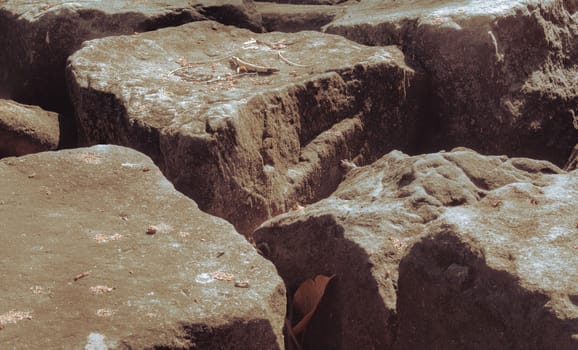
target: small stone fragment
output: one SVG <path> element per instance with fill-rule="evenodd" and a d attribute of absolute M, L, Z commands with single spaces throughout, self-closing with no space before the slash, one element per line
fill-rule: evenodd
<path fill-rule="evenodd" d="M 236 281 L 234 285 L 235 287 L 240 288 L 249 288 L 250 286 L 249 282 L 247 281 Z"/>
<path fill-rule="evenodd" d="M 149 235 L 153 235 L 157 233 L 158 229 L 156 226 L 152 225 L 147 228 L 146 233 Z"/>
<path fill-rule="evenodd" d="M 233 274 L 232 274 L 219 271 L 217 272 L 213 272 L 211 275 L 212 278 L 218 280 L 225 281 L 229 281 L 233 280 L 234 276 Z"/>

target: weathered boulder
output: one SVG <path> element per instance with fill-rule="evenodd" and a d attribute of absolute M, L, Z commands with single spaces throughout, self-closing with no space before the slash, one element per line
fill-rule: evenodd
<path fill-rule="evenodd" d="M 264 2 L 258 2 L 255 6 L 262 17 L 263 26 L 266 31 L 296 32 L 304 30 L 321 30 L 323 26 L 329 23 L 340 13 L 344 11 L 344 6 L 314 5 L 288 4 L 283 4 Z"/>
<path fill-rule="evenodd" d="M 57 149 L 59 142 L 59 137 L 60 133 L 59 124 L 59 117 L 57 113 L 46 111 L 36 106 L 30 106 L 17 103 L 13 101 L 0 99 L 0 157 L 11 156 L 19 156 L 31 153 Z"/>
<path fill-rule="evenodd" d="M 46 109 L 59 112 L 66 117 L 65 121 L 72 124 L 71 110 L 65 85 L 64 71 L 67 57 L 80 47 L 82 41 L 101 37 L 147 31 L 159 28 L 179 25 L 193 21 L 213 19 L 260 31 L 262 26 L 260 16 L 251 0 L 174 0 L 169 2 L 162 0 L 136 1 L 128 0 L 86 1 L 73 1 L 57 0 L 48 2 L 12 0 L 0 1 L 0 47 L 5 49 L 0 50 L 0 98 L 9 98 L 24 103 L 38 105 Z M 74 125 L 66 125 L 66 140 L 69 145 L 74 145 Z"/>
<path fill-rule="evenodd" d="M 202 209 L 228 220 L 244 233 L 248 233 L 266 219 L 299 203 L 309 203 L 330 194 L 341 180 L 340 160 L 353 158 L 360 164 L 368 162 L 395 146 L 405 148 L 414 140 L 417 120 L 415 89 L 419 85 L 412 70 L 405 65 L 403 55 L 395 47 L 379 48 L 363 46 L 337 36 L 314 32 L 257 34 L 212 22 L 196 22 L 176 28 L 163 29 L 134 36 L 111 37 L 89 41 L 71 57 L 67 71 L 71 97 L 75 107 L 80 138 L 84 144 L 111 143 L 129 146 L 150 155 L 177 188 L 195 200 Z"/>
<path fill-rule="evenodd" d="M 542 176 L 538 183 L 515 182 L 490 192 L 485 198 L 472 206 L 447 208 L 437 223 L 428 229 L 428 234 L 420 239 L 405 255 L 400 264 L 398 300 L 397 306 L 399 325 L 395 349 L 519 349 L 553 349 L 570 350 L 578 348 L 578 219 L 578 171 L 572 173 Z"/>
<path fill-rule="evenodd" d="M 547 204 L 526 219 L 542 223 L 536 228 L 535 235 L 550 231 L 575 235 L 575 227 L 566 225 L 575 218 L 571 213 L 578 205 L 576 198 L 578 172 L 561 175 L 550 175 L 564 172 L 551 163 L 522 158 L 508 158 L 504 156 L 484 156 L 467 149 L 457 149 L 451 152 L 410 157 L 398 151 L 391 152 L 371 165 L 352 169 L 336 191 L 329 197 L 303 209 L 286 213 L 264 223 L 253 235 L 256 244 L 260 251 L 275 264 L 290 293 L 303 281 L 318 274 L 336 275 L 316 316 L 307 332 L 305 345 L 314 349 L 389 348 L 402 344 L 398 349 L 443 349 L 447 347 L 428 347 L 426 341 L 401 339 L 405 337 L 419 337 L 419 332 L 410 332 L 414 321 L 424 333 L 428 323 L 420 320 L 421 314 L 411 312 L 420 308 L 437 308 L 438 313 L 427 315 L 424 320 L 444 317 L 444 307 L 451 303 L 449 298 L 445 304 L 423 306 L 420 297 L 428 293 L 428 289 L 410 290 L 421 276 L 405 271 L 405 289 L 398 292 L 398 271 L 401 258 L 408 260 L 407 249 L 446 217 L 462 208 L 481 217 L 486 209 L 497 213 L 503 204 L 513 211 L 518 210 L 516 220 L 522 220 L 528 209 Z M 541 264 L 550 264 L 550 256 L 556 250 L 549 250 L 548 239 L 543 244 L 538 238 L 515 243 L 537 252 L 544 248 L 540 255 L 531 256 L 521 250 L 510 252 L 530 271 Z M 505 215 L 503 221 L 496 221 L 491 236 L 486 237 L 494 246 L 514 244 L 517 239 L 516 226 L 508 226 Z M 531 198 L 522 196 L 497 197 L 519 187 L 545 193 L 536 197 L 538 204 L 526 203 Z M 576 270 L 577 264 L 572 258 L 566 262 L 554 257 L 561 270 Z M 565 333 L 561 323 L 548 324 L 553 335 Z M 502 294 L 505 301 L 520 296 L 513 290 L 503 289 Z M 565 217 L 561 225 L 553 206 L 556 199 Z M 547 190 L 553 184 L 568 188 L 568 194 Z M 574 289 L 561 287 L 556 291 L 570 297 Z M 549 279 L 542 283 L 536 278 L 536 288 L 548 289 Z M 504 266 L 502 274 L 516 275 L 516 270 Z M 477 232 L 475 223 L 468 232 Z M 444 324 L 449 326 L 453 320 L 449 317 Z M 460 332 L 456 323 L 453 332 Z M 462 264 L 456 272 L 459 278 Z M 486 337 L 482 330 L 477 336 Z M 489 229 L 477 233 L 485 235 Z M 567 244 L 562 248 L 574 249 Z M 474 319 L 469 326 L 476 326 Z"/>
<path fill-rule="evenodd" d="M 279 349 L 282 345 L 282 330 L 286 304 L 283 284 L 271 263 L 259 256 L 251 245 L 225 221 L 201 212 L 193 201 L 176 191 L 149 158 L 133 150 L 116 146 L 96 146 L 90 148 L 43 153 L 0 160 L 0 273 L 2 280 L 0 287 L 0 342 L 3 348 L 37 349 Z"/>
<path fill-rule="evenodd" d="M 346 13 L 324 28 L 326 32 L 339 34 L 364 44 L 377 45 L 400 45 L 413 68 L 423 70 L 429 82 L 429 91 L 421 101 L 427 105 L 424 121 L 424 150 L 428 151 L 459 146 L 468 146 L 486 153 L 508 154 L 550 160 L 561 166 L 578 138 L 578 131 L 572 128 L 572 115 L 578 112 L 578 25 L 575 1 L 554 0 L 446 1 L 416 0 L 408 1 L 367 0 L 348 8 Z"/>

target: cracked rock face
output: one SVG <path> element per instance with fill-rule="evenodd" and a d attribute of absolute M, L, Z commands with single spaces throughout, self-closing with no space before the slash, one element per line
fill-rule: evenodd
<path fill-rule="evenodd" d="M 392 152 L 370 165 L 353 169 L 331 196 L 301 210 L 283 214 L 263 224 L 253 235 L 257 246 L 276 266 L 291 294 L 302 281 L 318 274 L 336 275 L 304 343 L 311 348 L 428 348 L 431 343 L 439 344 L 438 348 L 454 348 L 452 333 L 460 332 L 451 315 L 467 302 L 478 303 L 476 296 L 486 294 L 490 289 L 474 289 L 461 304 L 452 304 L 453 293 L 439 286 L 439 293 L 444 296 L 443 303 L 427 292 L 441 282 L 458 287 L 471 286 L 475 269 L 500 270 L 496 275 L 486 271 L 482 283 L 487 287 L 493 283 L 500 283 L 501 274 L 512 276 L 507 288 L 500 289 L 502 302 L 513 301 L 521 295 L 516 291 L 527 290 L 528 294 L 542 287 L 555 304 L 573 295 L 572 281 L 553 288 L 548 280 L 534 276 L 531 286 L 522 281 L 518 284 L 512 281 L 541 271 L 535 270 L 542 264 L 560 263 L 558 270 L 576 270 L 578 262 L 567 254 L 574 253 L 575 217 L 578 173 L 565 173 L 551 163 L 523 158 L 508 158 L 504 156 L 484 156 L 467 149 L 457 149 L 451 152 L 430 154 L 411 157 L 397 151 Z M 479 260 L 458 259 L 463 249 L 457 243 L 449 247 L 435 238 L 436 228 L 453 219 L 458 220 L 461 210 L 470 214 L 451 232 L 459 240 L 465 225 L 477 256 L 512 256 L 520 263 L 495 265 L 490 261 Z M 513 324 L 514 319 L 503 316 L 483 325 L 492 331 L 508 329 L 510 335 L 521 336 L 517 331 L 526 326 Z M 550 322 L 547 326 L 552 333 L 566 336 L 557 345 L 569 340 L 564 323 L 575 324 L 573 316 Z M 461 336 L 461 349 L 468 340 L 496 348 L 491 339 L 483 340 L 485 331 Z M 430 246 L 438 245 L 456 260 L 440 257 L 426 248 L 418 248 L 428 240 Z M 539 306 L 529 299 L 515 300 L 520 308 L 527 306 L 546 312 L 543 304 Z M 499 305 L 482 297 L 480 308 L 491 308 Z M 468 319 L 465 312 L 460 320 L 475 329 L 475 317 Z M 432 272 L 428 258 L 444 266 Z M 433 274 L 428 280 L 420 280 L 424 272 Z M 484 226 L 477 225 L 473 218 L 483 219 Z M 559 236 L 540 239 L 541 235 L 555 234 Z M 555 312 L 574 312 L 570 307 Z M 554 270 L 548 270 L 547 275 L 554 279 Z M 433 324 L 440 324 L 433 330 L 426 329 Z M 563 259 L 555 255 L 564 251 Z M 561 214 L 565 218 L 561 221 L 556 218 Z M 532 232 L 522 233 L 527 227 Z"/>
<path fill-rule="evenodd" d="M 414 137 L 416 119 L 415 86 L 419 86 L 412 70 L 405 65 L 402 54 L 394 47 L 375 48 L 359 45 L 339 37 L 315 32 L 304 32 L 293 34 L 273 33 L 261 35 L 212 22 L 196 22 L 179 27 L 131 36 L 108 38 L 88 42 L 69 60 L 68 79 L 81 139 L 84 144 L 111 143 L 133 147 L 151 156 L 177 188 L 195 200 L 202 209 L 233 222 L 241 232 L 250 233 L 257 224 L 299 203 L 311 202 L 331 193 L 342 178 L 341 159 L 354 159 L 359 163 L 367 163 L 395 145 L 399 147 L 407 146 Z M 272 74 L 256 74 L 256 65 Z"/>
<path fill-rule="evenodd" d="M 57 148 L 59 144 L 60 135 L 58 114 L 43 110 L 39 107 L 20 104 L 13 101 L 0 99 L 0 142 L 0 158 L 8 156 L 17 156 L 44 151 L 53 150 Z"/>
<path fill-rule="evenodd" d="M 373 45 L 400 45 L 414 68 L 423 70 L 429 82 L 430 97 L 423 100 L 430 112 L 425 117 L 424 150 L 436 150 L 442 147 L 468 146 L 485 153 L 501 153 L 551 160 L 562 167 L 578 136 L 578 131 L 572 127 L 572 116 L 578 113 L 578 70 L 575 65 L 578 58 L 576 8 L 574 1 L 551 0 L 495 1 L 472 0 L 466 1 L 415 1 L 366 1 L 349 7 L 346 13 L 325 27 L 326 32 L 338 34 L 361 43 Z"/>
<path fill-rule="evenodd" d="M 44 153 L 0 160 L 0 224 L 2 228 L 2 243 L 0 247 L 0 274 L 2 278 L 0 308 L 0 337 L 4 348 L 33 349 L 191 349 L 231 349 L 235 348 L 280 349 L 283 343 L 282 330 L 286 303 L 284 287 L 273 266 L 255 252 L 254 248 L 225 221 L 201 212 L 194 202 L 176 191 L 149 158 L 133 150 L 116 146 L 96 146 L 90 148 Z"/>

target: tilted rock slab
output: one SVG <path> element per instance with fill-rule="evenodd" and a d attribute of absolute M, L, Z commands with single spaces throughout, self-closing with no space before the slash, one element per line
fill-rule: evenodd
<path fill-rule="evenodd" d="M 13 101 L 0 99 L 0 157 L 11 156 L 19 156 L 31 153 L 56 149 L 58 147 L 60 138 L 59 117 L 57 113 L 46 111 L 36 106 L 23 105 Z"/>
<path fill-rule="evenodd" d="M 509 220 L 495 221 L 492 235 L 479 240 L 489 245 L 479 245 L 478 250 L 494 249 L 501 244 L 506 255 L 511 253 L 530 274 L 542 264 L 551 264 L 550 260 L 561 263 L 559 269 L 575 271 L 578 265 L 573 258 L 564 263 L 557 257 L 551 257 L 559 251 L 550 249 L 549 237 L 523 242 L 514 224 L 526 215 L 528 220 L 541 223 L 530 237 L 537 237 L 545 232 L 561 232 L 561 238 L 577 232 L 575 226 L 568 227 L 568 222 L 575 219 L 570 208 L 577 209 L 576 184 L 578 173 L 552 175 L 564 172 L 549 162 L 501 156 L 483 156 L 468 149 L 458 149 L 451 152 L 422 155 L 410 157 L 398 151 L 391 152 L 371 165 L 351 170 L 344 181 L 330 197 L 302 209 L 281 215 L 265 223 L 254 232 L 254 240 L 261 252 L 275 264 L 291 295 L 304 280 L 320 274 L 336 276 L 307 332 L 305 343 L 312 348 L 340 348 L 387 349 L 400 344 L 399 349 L 451 348 L 440 337 L 438 347 L 431 347 L 419 337 L 420 332 L 432 337 L 427 339 L 433 342 L 433 332 L 428 333 L 427 326 L 435 327 L 434 323 L 451 325 L 452 306 L 450 298 L 443 304 L 422 306 L 422 300 L 436 302 L 426 298 L 429 286 L 425 280 L 418 290 L 412 291 L 421 275 L 402 270 L 405 285 L 398 284 L 399 264 L 402 258 L 409 260 L 408 249 L 442 219 L 460 210 L 468 211 L 473 216 L 484 216 L 483 207 L 498 216 L 502 204 L 514 211 L 518 208 L 517 219 L 506 225 Z M 541 288 L 557 301 L 554 291 L 568 298 L 573 290 L 550 286 L 549 280 L 535 278 L 535 288 Z M 513 335 L 518 326 L 505 314 L 495 320 L 495 327 L 502 327 Z M 517 187 L 530 189 L 539 204 L 533 205 L 528 196 L 502 196 Z M 568 193 L 550 198 L 546 186 L 557 183 L 568 187 Z M 514 289 L 501 289 L 505 301 L 521 296 L 515 292 L 529 287 L 521 283 Z M 542 329 L 558 334 L 566 332 L 559 322 L 543 324 Z M 516 269 L 503 265 L 500 274 L 518 276 Z M 552 204 L 557 199 L 565 219 L 559 220 Z M 488 234 L 472 223 L 469 232 L 483 236 Z M 487 336 L 483 328 L 477 335 L 468 333 L 474 342 Z M 507 251 L 509 245 L 516 243 L 529 249 Z M 425 312 L 435 308 L 437 314 L 423 315 L 413 311 L 421 308 Z M 459 264 L 457 276 L 466 262 L 449 260 L 446 268 L 453 263 Z M 577 242 L 563 246 L 566 258 Z M 534 305 L 531 300 L 522 299 L 515 301 L 520 305 Z M 469 322 L 467 327 L 475 327 L 475 319 L 468 320 L 464 317 L 463 322 Z M 454 323 L 453 333 L 460 333 L 460 323 Z M 486 275 L 487 280 L 498 279 L 499 275 Z M 488 350 L 500 348 L 491 346 L 491 339 L 487 339 Z M 530 215 L 527 209 L 542 208 Z M 413 323 L 420 326 L 411 332 Z M 441 322 L 447 311 L 448 320 Z M 528 253 L 542 250 L 539 255 Z M 476 293 L 485 293 L 483 287 Z M 444 335 L 451 335 L 449 328 Z M 432 322 L 421 321 L 421 317 Z M 470 348 L 462 343 L 462 348 Z"/>
<path fill-rule="evenodd" d="M 89 148 L 43 153 L 0 160 L 0 271 L 2 277 L 0 307 L 0 342 L 3 348 L 34 349 L 281 349 L 283 341 L 281 333 L 286 303 L 283 284 L 271 263 L 259 256 L 251 245 L 225 221 L 201 212 L 193 201 L 176 191 L 149 158 L 133 150 L 116 146 L 97 146 Z"/>
<path fill-rule="evenodd" d="M 371 45 L 401 45 L 412 68 L 423 69 L 431 84 L 422 100 L 427 106 L 424 121 L 424 148 L 437 151 L 442 147 L 468 146 L 484 152 L 514 155 L 551 160 L 562 167 L 578 137 L 578 131 L 572 127 L 572 116 L 578 113 L 578 17 L 576 2 L 564 0 L 436 1 L 423 0 L 401 1 L 368 0 L 349 7 L 345 14 L 324 28 L 326 32 L 338 34 L 361 43 Z"/>
<path fill-rule="evenodd" d="M 65 114 L 68 122 L 72 121 L 65 82 L 64 72 L 67 57 L 78 49 L 83 41 L 102 37 L 154 30 L 159 28 L 175 26 L 194 21 L 212 19 L 259 31 L 261 30 L 261 18 L 251 0 L 201 0 L 197 1 L 181 0 L 114 0 L 92 1 L 83 0 L 73 1 L 62 0 L 38 1 L 5 0 L 0 2 L 0 57 L 0 98 L 10 98 L 20 102 L 42 106 L 43 108 Z M 68 124 L 70 142 L 74 146 L 73 126 Z"/>
<path fill-rule="evenodd" d="M 416 104 L 411 98 L 417 84 L 412 70 L 405 65 L 400 51 L 393 47 L 376 48 L 359 45 L 341 37 L 314 32 L 256 34 L 245 30 L 208 22 L 196 22 L 176 28 L 169 28 L 134 36 L 112 37 L 90 41 L 69 60 L 68 79 L 81 139 L 84 144 L 111 143 L 129 146 L 150 155 L 177 188 L 195 200 L 202 209 L 228 220 L 246 234 L 266 219 L 299 203 L 311 202 L 331 193 L 342 178 L 341 159 L 353 159 L 360 164 L 372 160 L 394 146 L 405 147 L 415 138 Z M 255 64 L 268 74 L 255 74 Z"/>

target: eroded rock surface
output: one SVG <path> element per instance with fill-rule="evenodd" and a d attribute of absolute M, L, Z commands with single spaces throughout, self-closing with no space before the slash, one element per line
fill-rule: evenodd
<path fill-rule="evenodd" d="M 347 13 L 324 28 L 327 32 L 339 34 L 364 44 L 377 45 L 399 44 L 413 67 L 423 69 L 429 80 L 430 94 L 421 101 L 428 106 L 429 115 L 424 116 L 424 150 L 435 150 L 457 146 L 468 146 L 486 153 L 502 153 L 550 160 L 562 167 L 578 137 L 578 133 L 572 126 L 572 115 L 577 114 L 578 98 L 578 27 L 575 1 L 552 0 L 452 1 L 413 0 L 409 1 L 393 1 L 367 0 L 348 8 Z"/>
<path fill-rule="evenodd" d="M 20 104 L 13 101 L 0 99 L 0 157 L 11 156 L 19 156 L 31 153 L 56 149 L 59 144 L 60 135 L 59 122 L 59 117 L 57 113 L 46 111 L 38 107 Z"/>
<path fill-rule="evenodd" d="M 538 182 L 515 182 L 492 191 L 482 200 L 472 206 L 447 208 L 437 224 L 428 229 L 428 234 L 422 238 L 407 252 L 400 265 L 398 301 L 399 331 L 395 349 L 544 349 L 560 349 L 569 350 L 578 348 L 578 216 L 578 171 L 572 173 L 542 176 Z"/>
<path fill-rule="evenodd" d="M 58 0 L 47 2 L 35 1 L 5 0 L 0 2 L 0 47 L 4 48 L 0 53 L 0 98 L 9 98 L 24 103 L 39 105 L 46 109 L 62 113 L 72 122 L 71 110 L 65 85 L 64 73 L 66 58 L 81 46 L 83 41 L 101 37 L 147 31 L 165 27 L 175 26 L 194 21 L 212 19 L 254 30 L 260 31 L 262 26 L 260 16 L 251 0 L 214 0 L 199 1 L 177 0 L 170 1 L 160 0 L 141 1 L 121 0 L 91 1 L 87 0 L 73 1 Z M 74 125 L 67 125 L 67 142 L 74 147 Z"/>
<path fill-rule="evenodd" d="M 3 348 L 34 349 L 280 349 L 283 341 L 281 333 L 285 310 L 284 287 L 273 266 L 255 252 L 254 248 L 225 221 L 201 212 L 194 202 L 177 192 L 148 157 L 129 149 L 116 146 L 96 146 L 77 150 L 38 153 L 24 157 L 0 159 L 0 275 L 2 279 L 0 286 L 0 340 Z"/>
<path fill-rule="evenodd" d="M 576 190 L 577 172 L 566 174 L 551 163 L 522 158 L 508 158 L 504 156 L 484 156 L 467 149 L 457 149 L 452 152 L 413 156 L 413 158 L 395 150 L 369 166 L 352 169 L 336 191 L 329 197 L 301 210 L 289 212 L 264 223 L 253 235 L 257 246 L 275 265 L 291 293 L 302 281 L 318 274 L 337 275 L 326 295 L 325 300 L 308 331 L 305 343 L 308 348 L 330 349 L 337 348 L 430 348 L 427 341 L 419 338 L 419 332 L 426 332 L 432 341 L 436 333 L 425 329 L 455 310 L 450 297 L 440 304 L 423 306 L 421 302 L 436 303 L 433 297 L 426 297 L 430 286 L 435 280 L 419 282 L 421 274 L 404 269 L 404 290 L 398 289 L 398 272 L 400 260 L 411 261 L 427 270 L 428 263 L 417 258 L 410 260 L 414 242 L 455 213 L 465 209 L 472 217 L 482 218 L 489 211 L 492 217 L 503 216 L 502 220 L 485 220 L 486 228 L 480 231 L 474 221 L 468 231 L 481 236 L 477 250 L 504 248 L 490 254 L 511 254 L 520 265 L 492 266 L 504 275 L 518 276 L 517 268 L 525 267 L 528 275 L 538 271 L 540 264 L 560 263 L 559 270 L 576 270 L 578 263 L 573 257 L 565 262 L 554 254 L 574 252 L 576 230 L 575 215 L 578 204 Z M 573 296 L 572 282 L 565 282 L 555 289 L 549 289 L 550 280 L 541 281 L 537 276 L 531 289 L 523 283 L 517 285 L 513 282 L 500 291 L 504 302 L 516 299 L 518 290 L 532 291 L 542 287 L 555 302 Z M 460 324 L 476 327 L 476 320 L 463 317 L 458 325 L 449 315 L 443 326 L 447 328 L 444 334 L 459 333 Z M 545 325 L 553 333 L 567 336 L 559 344 L 569 340 L 564 323 L 575 324 L 576 320 L 568 317 L 567 321 L 554 321 Z M 455 263 L 448 273 L 460 280 L 465 262 L 439 258 L 447 264 L 444 269 Z M 505 318 L 495 321 L 512 334 L 520 337 L 510 319 Z M 478 334 L 468 333 L 474 342 L 487 336 L 483 329 Z M 527 305 L 539 310 L 532 300 L 517 300 L 518 305 Z M 441 337 L 437 348 L 444 348 L 455 338 L 448 337 L 448 344 Z M 500 274 L 485 276 L 488 287 Z M 512 221 L 500 212 L 503 207 L 512 212 Z M 528 233 L 517 231 L 541 222 Z M 525 248 L 508 250 L 512 244 Z M 514 195 L 518 188 L 527 194 Z M 547 186 L 557 186 L 558 191 L 549 190 Z M 475 293 L 489 293 L 481 287 Z M 551 249 L 552 244 L 559 244 L 559 250 Z M 411 331 L 414 322 L 421 327 Z M 560 215 L 565 216 L 563 221 L 555 219 Z M 557 238 L 546 236 L 558 232 Z M 484 344 L 497 344 L 488 339 Z M 419 251 L 424 255 L 428 252 L 425 248 Z M 461 256 L 457 250 L 451 256 Z M 433 313 L 424 316 L 420 311 Z M 559 300 L 555 293 L 563 294 Z"/>
<path fill-rule="evenodd" d="M 414 139 L 416 118 L 415 86 L 419 86 L 412 70 L 405 65 L 402 53 L 394 47 L 378 48 L 359 45 L 341 37 L 314 32 L 303 32 L 294 34 L 272 33 L 262 35 L 212 22 L 196 22 L 176 28 L 164 29 L 135 36 L 114 37 L 90 41 L 70 59 L 68 74 L 81 139 L 84 144 L 111 143 L 133 147 L 151 156 L 177 188 L 195 200 L 205 210 L 233 222 L 240 231 L 247 233 L 264 220 L 299 203 L 311 202 L 330 194 L 341 180 L 340 160 L 353 159 L 359 164 L 365 164 L 395 146 L 405 147 Z M 255 74 L 253 65 L 258 65 L 269 74 Z"/>

